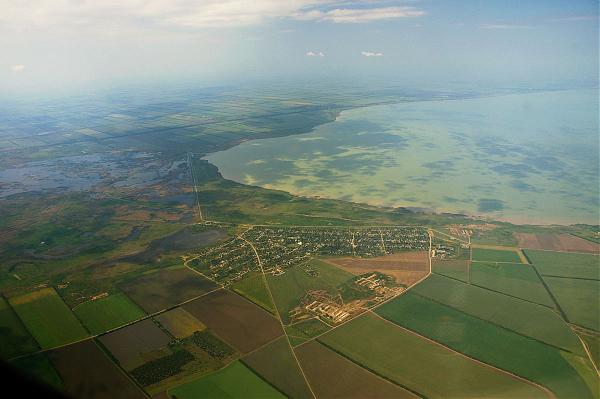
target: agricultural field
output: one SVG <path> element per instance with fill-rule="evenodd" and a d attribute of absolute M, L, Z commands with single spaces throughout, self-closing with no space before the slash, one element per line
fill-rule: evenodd
<path fill-rule="evenodd" d="M 35 352 L 38 348 L 38 346 L 21 321 L 5 299 L 0 296 L 0 335 L 3 339 L 0 339 L 0 359 L 7 360 L 13 357 Z"/>
<path fill-rule="evenodd" d="M 216 288 L 216 284 L 186 268 L 177 268 L 175 269 L 169 269 L 142 275 L 133 279 L 123 282 L 119 286 L 132 300 L 148 313 L 153 313 L 176 305 L 189 300 L 206 293 Z"/>
<path fill-rule="evenodd" d="M 96 344 L 92 339 L 50 351 L 48 356 L 60 376 L 65 392 L 74 397 L 84 397 L 92 399 L 97 399 L 109 397 L 114 398 L 145 398 L 145 393 L 130 380 L 109 358 Z"/>
<path fill-rule="evenodd" d="M 472 251 L 472 261 L 496 262 L 521 263 L 521 260 L 516 250 L 504 250 L 483 248 L 479 248 L 475 247 Z"/>
<path fill-rule="evenodd" d="M 203 397 L 208 398 L 251 398 L 272 399 L 285 398 L 285 396 L 267 383 L 244 365 L 238 361 L 229 365 L 225 368 L 215 373 L 199 379 L 184 384 L 167 392 L 172 399 L 194 399 Z"/>
<path fill-rule="evenodd" d="M 127 324 L 139 319 L 146 314 L 125 295 L 121 293 L 116 293 L 105 297 L 83 303 L 75 307 L 73 311 L 90 333 L 95 334 L 100 334 L 113 329 Z"/>
<path fill-rule="evenodd" d="M 592 367 L 584 354 L 570 353 L 510 331 L 412 293 L 407 293 L 377 309 L 377 313 L 389 320 L 471 357 L 541 384 L 561 397 L 569 398 L 574 397 L 582 398 L 593 397 L 598 394 L 598 387 Z"/>
<path fill-rule="evenodd" d="M 273 304 L 267 289 L 265 285 L 265 281 L 262 273 L 256 272 L 249 272 L 244 278 L 232 284 L 230 288 L 237 293 L 245 297 L 263 308 L 273 314 L 275 314 L 276 310 Z"/>
<path fill-rule="evenodd" d="M 299 305 L 301 300 L 309 290 L 322 290 L 327 292 L 332 295 L 337 295 L 338 291 L 338 286 L 355 277 L 353 274 L 321 261 L 314 260 L 308 263 L 309 268 L 297 265 L 287 269 L 284 274 L 272 276 L 268 275 L 268 283 L 276 304 L 278 310 L 284 323 L 291 322 L 290 311 Z M 310 274 L 309 270 L 315 270 L 317 273 Z"/>
<path fill-rule="evenodd" d="M 569 234 L 547 234 L 525 233 L 515 233 L 515 236 L 518 240 L 518 245 L 520 248 L 556 251 L 575 252 L 588 252 L 598 254 L 600 251 L 600 245 L 582 238 Z"/>
<path fill-rule="evenodd" d="M 591 254 L 569 253 L 563 252 L 543 251 L 525 250 L 525 254 L 541 275 L 546 276 L 568 277 L 600 280 L 600 256 Z"/>
<path fill-rule="evenodd" d="M 438 274 L 451 278 L 463 281 L 464 282 L 468 282 L 469 276 L 470 261 L 462 259 L 452 259 L 446 260 L 436 259 L 432 259 L 432 272 Z"/>
<path fill-rule="evenodd" d="M 281 337 L 276 340 L 241 359 L 244 364 L 288 397 L 293 398 L 312 398 L 312 395 L 302 374 L 295 359 L 286 337 Z"/>
<path fill-rule="evenodd" d="M 473 262 L 471 266 L 471 283 L 485 288 L 512 296 L 549 307 L 553 307 L 554 304 L 543 284 L 532 266 L 519 263 L 518 264 L 504 263 L 480 262 Z"/>
<path fill-rule="evenodd" d="M 19 358 L 10 362 L 10 364 L 27 375 L 34 377 L 53 388 L 62 389 L 63 387 L 62 381 L 56 370 L 44 353 L 38 353 Z"/>
<path fill-rule="evenodd" d="M 372 314 L 366 314 L 351 321 L 343 326 L 332 331 L 319 338 L 320 342 L 350 360 L 399 385 L 428 398 L 465 397 L 512 398 L 549 398 L 548 394 L 534 385 L 476 362 L 426 339 L 416 335 Z"/>
<path fill-rule="evenodd" d="M 368 258 L 352 258 L 348 257 L 327 259 L 327 262 L 332 264 L 355 275 L 359 275 L 375 271 L 395 277 L 397 283 L 407 287 L 413 285 L 427 274 L 429 270 L 429 259 L 427 251 L 407 251 L 378 257 Z"/>
<path fill-rule="evenodd" d="M 162 393 L 171 388 L 222 368 L 238 356 L 236 351 L 209 331 L 204 330 L 186 338 L 177 340 L 170 343 L 169 348 L 170 353 L 148 361 L 128 372 L 151 396 Z"/>
<path fill-rule="evenodd" d="M 419 285 L 415 287 L 410 291 L 470 315 L 487 321 L 503 328 L 565 350 L 576 353 L 581 353 L 582 349 L 579 341 L 576 336 L 558 314 L 549 308 L 508 296 L 472 285 L 465 284 L 458 281 L 435 275 L 431 275 Z"/>
<path fill-rule="evenodd" d="M 101 343 L 121 365 L 125 370 L 131 370 L 149 361 L 171 354 L 168 345 L 172 339 L 150 319 L 146 319 L 142 321 L 102 336 L 99 339 Z"/>
<path fill-rule="evenodd" d="M 596 331 L 600 331 L 600 280 L 588 280 L 556 277 L 542 276 L 546 283 L 570 322 Z"/>
<path fill-rule="evenodd" d="M 160 323 L 163 327 L 167 329 L 172 336 L 179 339 L 182 339 L 190 336 L 197 332 L 205 330 L 206 326 L 181 307 L 178 307 L 154 317 L 154 319 Z"/>
<path fill-rule="evenodd" d="M 256 305 L 238 295 L 224 290 L 220 290 L 207 295 L 185 304 L 183 308 L 213 331 L 216 335 L 241 352 L 247 353 L 261 346 L 283 334 L 279 321 L 269 313 Z"/>
<path fill-rule="evenodd" d="M 59 346 L 86 338 L 88 334 L 75 316 L 58 295 L 54 289 L 50 288 L 46 288 L 37 291 L 9 298 L 9 302 L 23 323 L 41 347 L 45 349 Z"/>
<path fill-rule="evenodd" d="M 311 341 L 297 348 L 296 352 L 305 373 L 317 398 L 352 398 L 356 399 L 369 398 L 398 398 L 402 399 L 415 398 L 419 396 L 369 371 L 316 341 Z"/>
<path fill-rule="evenodd" d="M 317 318 L 313 318 L 311 319 L 305 320 L 285 327 L 285 330 L 293 346 L 298 345 L 329 330 L 331 327 Z"/>

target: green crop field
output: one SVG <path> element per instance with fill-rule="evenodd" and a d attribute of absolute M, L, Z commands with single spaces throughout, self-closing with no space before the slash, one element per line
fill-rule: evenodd
<path fill-rule="evenodd" d="M 234 291 L 247 298 L 271 313 L 275 315 L 276 309 L 272 302 L 264 282 L 264 276 L 260 273 L 250 272 L 246 277 L 230 286 Z"/>
<path fill-rule="evenodd" d="M 583 278 L 600 280 L 600 256 L 591 254 L 572 253 L 549 251 L 524 250 L 527 257 L 540 273 L 545 276 L 555 276 Z"/>
<path fill-rule="evenodd" d="M 473 261 L 499 262 L 520 263 L 521 261 L 516 251 L 505 250 L 489 249 L 477 248 L 473 248 L 472 257 Z"/>
<path fill-rule="evenodd" d="M 93 301 L 86 302 L 76 307 L 73 311 L 87 329 L 93 334 L 100 334 L 138 319 L 146 314 L 124 294 L 118 293 Z"/>
<path fill-rule="evenodd" d="M 509 397 L 532 398 L 542 398 L 546 397 L 540 389 L 515 378 L 478 364 L 458 354 L 415 335 L 371 314 L 368 314 L 357 318 L 319 338 L 319 341 L 340 354 L 386 378 L 419 393 L 427 398 L 470 397 L 505 398 Z"/>
<path fill-rule="evenodd" d="M 548 308 L 511 297 L 475 286 L 466 284 L 440 276 L 433 275 L 413 288 L 413 292 L 471 315 L 491 322 L 518 333 L 575 353 L 581 353 L 582 349 L 577 337 L 557 313 Z"/>
<path fill-rule="evenodd" d="M 16 356 L 34 352 L 38 349 L 38 346 L 18 317 L 5 299 L 0 296 L 0 335 L 3 339 L 0 339 L 0 359 L 6 360 Z"/>
<path fill-rule="evenodd" d="M 305 295 L 308 290 L 325 290 L 333 294 L 337 294 L 337 286 L 356 276 L 321 261 L 314 260 L 309 263 L 310 267 L 318 272 L 318 276 L 309 275 L 301 266 L 296 266 L 287 269 L 283 275 L 268 277 L 268 282 L 279 312 L 283 321 L 285 322 L 289 321 L 289 311 L 299 304 L 300 299 Z"/>
<path fill-rule="evenodd" d="M 176 399 L 219 398 L 259 398 L 263 399 L 274 398 L 285 398 L 285 396 L 267 383 L 244 365 L 240 362 L 236 361 L 225 368 L 215 373 L 182 385 L 169 391 L 169 395 Z"/>
<path fill-rule="evenodd" d="M 546 306 L 553 307 L 553 302 L 532 266 L 521 264 L 481 262 L 474 262 L 471 266 L 471 283 L 496 291 L 520 298 Z"/>
<path fill-rule="evenodd" d="M 432 259 L 432 272 L 463 281 L 468 283 L 469 264 L 469 260 L 444 260 Z"/>
<path fill-rule="evenodd" d="M 88 336 L 88 334 L 79 321 L 58 295 L 53 288 L 47 288 L 33 292 L 10 298 L 9 301 L 11 305 L 31 334 L 42 348 L 50 348 L 62 345 L 82 339 Z"/>
<path fill-rule="evenodd" d="M 306 341 L 311 338 L 321 334 L 330 329 L 328 325 L 324 323 L 317 318 L 313 318 L 308 320 L 297 323 L 286 327 L 285 330 L 290 339 L 291 343 L 295 346 L 300 344 Z"/>
<path fill-rule="evenodd" d="M 280 338 L 264 347 L 242 358 L 242 362 L 279 390 L 291 398 L 310 398 L 311 394 L 309 389 L 289 346 L 286 336 Z"/>
<path fill-rule="evenodd" d="M 43 352 L 35 354 L 20 358 L 10 362 L 11 365 L 29 375 L 39 379 L 43 382 L 57 389 L 62 389 L 62 381 L 56 370 Z"/>
<path fill-rule="evenodd" d="M 547 284 L 562 309 L 566 314 L 570 322 L 593 330 L 600 331 L 600 281 L 563 278 L 559 278 L 544 276 L 544 280 Z"/>
<path fill-rule="evenodd" d="M 571 398 L 593 398 L 598 392 L 598 387 L 591 364 L 584 355 L 578 356 L 525 337 L 417 295 L 410 292 L 378 308 L 376 312 L 385 318 L 476 359 L 536 382 L 550 389 L 560 397 Z"/>

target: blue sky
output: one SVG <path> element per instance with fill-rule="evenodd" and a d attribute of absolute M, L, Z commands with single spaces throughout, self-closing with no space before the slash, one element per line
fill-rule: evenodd
<path fill-rule="evenodd" d="M 256 79 L 337 76 L 353 79 L 385 78 L 400 83 L 439 83 L 459 81 L 508 84 L 577 81 L 596 81 L 598 76 L 598 1 L 568 0 L 475 1 L 429 0 L 415 1 L 287 0 L 28 0 L 0 0 L 0 90 L 15 92 L 33 88 L 40 91 L 94 84 L 112 84 L 121 82 L 195 79 L 209 84 Z"/>

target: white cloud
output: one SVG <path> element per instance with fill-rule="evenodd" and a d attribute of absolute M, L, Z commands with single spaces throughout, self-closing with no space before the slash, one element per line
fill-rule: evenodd
<path fill-rule="evenodd" d="M 319 52 L 309 51 L 306 54 L 306 56 L 313 57 L 325 57 L 325 53 L 320 51 Z"/>
<path fill-rule="evenodd" d="M 563 17 L 550 19 L 547 21 L 552 22 L 571 22 L 588 21 L 592 21 L 600 19 L 599 15 L 581 15 L 579 16 L 573 16 Z"/>
<path fill-rule="evenodd" d="M 18 64 L 10 66 L 11 71 L 14 73 L 19 73 L 23 72 L 26 68 L 26 66 L 21 64 Z"/>
<path fill-rule="evenodd" d="M 528 29 L 532 28 L 531 26 L 523 25 L 500 24 L 486 24 L 481 26 L 481 28 L 486 29 L 498 29 L 502 30 L 519 29 Z"/>
<path fill-rule="evenodd" d="M 384 54 L 381 52 L 380 52 L 362 51 L 361 54 L 366 57 L 382 57 Z"/>
<path fill-rule="evenodd" d="M 290 18 L 303 20 L 326 21 L 337 23 L 358 23 L 406 17 L 416 17 L 426 14 L 422 10 L 412 7 L 374 7 L 375 2 L 368 0 L 343 1 L 337 0 L 150 0 L 38 0 L 22 1 L 0 0 L 0 27 L 22 31 L 52 27 L 56 29 L 101 32 L 114 32 L 162 27 L 169 28 L 190 29 L 241 26 L 257 24 L 272 18 Z M 344 8 L 328 9 L 342 3 Z"/>
<path fill-rule="evenodd" d="M 414 7 L 384 7 L 380 8 L 372 8 L 336 9 L 323 12 L 324 11 L 313 10 L 296 15 L 296 19 L 329 21 L 336 23 L 363 23 L 375 21 L 401 18 L 412 17 L 417 17 L 425 15 L 425 12 Z"/>

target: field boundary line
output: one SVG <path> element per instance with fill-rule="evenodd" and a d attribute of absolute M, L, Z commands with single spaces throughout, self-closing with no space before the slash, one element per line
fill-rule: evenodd
<path fill-rule="evenodd" d="M 275 308 L 277 318 L 281 326 L 282 330 L 287 342 L 292 355 L 313 398 L 316 399 L 317 397 L 312 388 L 309 381 L 295 352 L 285 328 L 275 301 L 269 286 L 259 254 L 255 247 L 251 242 L 241 235 L 237 236 L 247 243 L 251 247 L 254 252 L 261 270 L 264 283 L 270 298 Z"/>
<path fill-rule="evenodd" d="M 539 251 L 550 252 L 565 253 L 574 254 L 589 255 L 596 256 L 600 257 L 600 252 L 582 252 L 578 251 L 558 250 L 545 249 L 531 248 L 519 248 L 523 250 Z"/>
<path fill-rule="evenodd" d="M 532 264 L 532 268 L 533 268 L 538 278 L 547 292 L 553 302 L 555 306 L 555 308 L 566 323 L 568 324 L 570 323 L 569 319 L 566 314 L 561 307 L 558 301 L 543 278 L 543 277 L 539 272 L 536 267 L 535 264 Z"/>
<path fill-rule="evenodd" d="M 579 335 L 576 331 L 573 331 L 580 341 L 589 359 L 592 364 L 597 375 L 600 376 L 600 372 L 597 367 L 593 358 L 590 352 L 589 351 L 587 344 L 584 341 Z"/>
<path fill-rule="evenodd" d="M 592 281 L 600 281 L 600 279 L 589 278 L 583 277 L 563 276 L 555 275 L 550 275 L 544 274 L 541 276 L 546 277 L 554 278 L 569 279 L 577 280 Z"/>
<path fill-rule="evenodd" d="M 536 387 L 546 393 L 549 398 L 556 398 L 555 394 L 549 389 L 533 381 L 532 381 L 508 371 L 484 362 L 453 349 L 439 342 L 425 336 L 424 336 L 417 332 L 395 323 L 370 310 L 367 310 L 378 318 L 388 323 L 405 331 L 431 343 L 435 345 L 443 348 L 482 366 L 487 367 L 499 372 L 520 380 Z"/>

